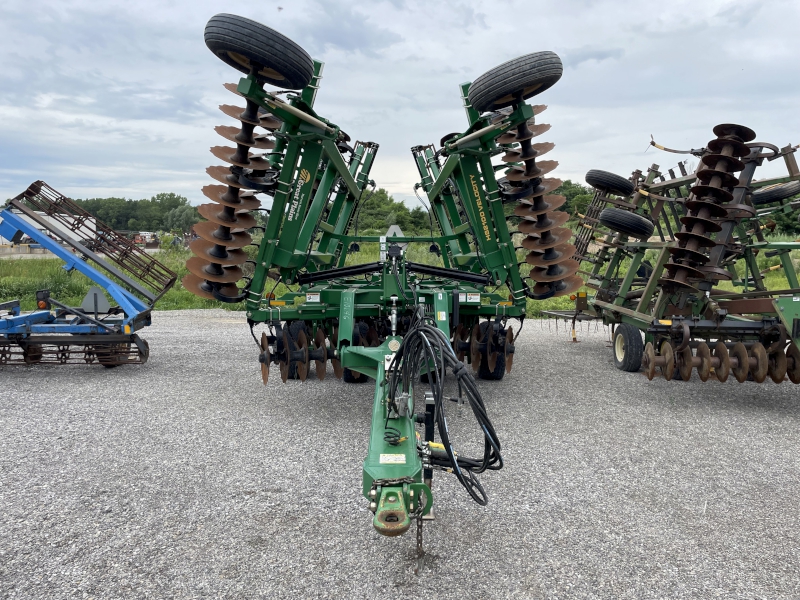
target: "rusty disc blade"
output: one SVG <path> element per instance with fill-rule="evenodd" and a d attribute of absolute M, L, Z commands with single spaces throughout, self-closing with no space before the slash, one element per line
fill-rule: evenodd
<path fill-rule="evenodd" d="M 701 158 L 701 163 L 711 169 L 715 169 L 719 166 L 721 166 L 723 170 L 731 172 L 740 171 L 744 169 L 744 163 L 735 157 L 722 155 L 723 154 L 707 154 Z M 724 160 L 724 165 L 719 164 Z"/>
<path fill-rule="evenodd" d="M 713 129 L 714 136 L 725 137 L 733 136 L 738 138 L 743 142 L 748 142 L 752 141 L 756 138 L 756 134 L 751 128 L 737 124 L 729 123 L 717 124 Z"/>
<path fill-rule="evenodd" d="M 737 342 L 730 352 L 731 364 L 732 368 L 731 371 L 739 383 L 746 381 L 749 371 L 749 359 L 746 347 L 741 342 Z"/>
<path fill-rule="evenodd" d="M 769 355 L 768 374 L 772 381 L 776 383 L 781 383 L 784 381 L 787 371 L 787 356 L 785 351 L 783 348 L 779 348 Z"/>
<path fill-rule="evenodd" d="M 698 233 L 700 229 L 696 229 L 698 225 L 703 229 L 702 233 L 709 233 L 721 231 L 721 225 L 716 221 L 689 215 L 680 218 L 680 222 L 685 225 L 688 230 Z"/>
<path fill-rule="evenodd" d="M 229 105 L 225 104 L 218 107 L 223 113 L 232 118 L 240 121 L 254 125 L 260 125 L 259 121 L 256 119 L 251 119 L 243 118 L 242 115 L 245 109 L 234 105 Z"/>
<path fill-rule="evenodd" d="M 514 337 L 512 329 L 509 327 L 506 331 L 504 350 L 505 356 L 505 367 L 506 373 L 510 373 L 512 371 L 515 350 L 513 342 L 514 342 Z"/>
<path fill-rule="evenodd" d="M 463 362 L 466 351 L 460 348 L 460 344 L 467 341 L 470 334 L 463 324 L 459 323 L 453 335 L 452 346 L 458 360 Z"/>
<path fill-rule="evenodd" d="M 238 88 L 238 84 L 234 83 L 224 83 L 223 85 L 225 89 L 241 97 L 242 97 L 242 93 L 238 92 L 237 86 Z"/>
<path fill-rule="evenodd" d="M 559 246 L 568 242 L 572 236 L 572 231 L 567 228 L 557 228 L 549 231 L 549 236 L 543 236 L 539 238 L 530 236 L 522 240 L 521 245 L 528 250 L 545 250 L 549 248 Z"/>
<path fill-rule="evenodd" d="M 235 157 L 237 149 L 225 146 L 214 146 L 209 149 L 213 155 L 220 160 L 234 165 L 249 169 L 258 170 L 266 170 L 270 168 L 270 163 L 266 160 L 260 157 L 248 154 L 246 160 L 239 160 Z"/>
<path fill-rule="evenodd" d="M 764 346 L 759 342 L 755 342 L 748 351 L 748 356 L 756 359 L 756 364 L 755 368 L 751 368 L 751 372 L 754 380 L 758 383 L 763 383 L 767 377 L 769 365 L 768 357 Z"/>
<path fill-rule="evenodd" d="M 529 195 L 521 199 L 520 202 L 530 204 L 535 204 L 535 198 L 549 193 L 560 187 L 563 183 L 563 181 L 557 178 L 544 178 L 532 191 Z"/>
<path fill-rule="evenodd" d="M 698 375 L 702 382 L 706 382 L 710 376 L 711 358 L 711 353 L 709 347 L 705 342 L 701 342 L 697 347 L 696 352 L 696 357 L 700 359 L 700 364 L 697 368 Z"/>
<path fill-rule="evenodd" d="M 724 382 L 728 379 L 731 369 L 730 356 L 725 343 L 720 341 L 715 346 L 712 356 L 714 372 L 716 377 L 720 382 Z"/>
<path fill-rule="evenodd" d="M 193 256 L 187 260 L 186 266 L 189 271 L 199 277 L 211 282 L 220 283 L 234 283 L 243 277 L 243 273 L 241 268 L 237 266 L 212 266 L 216 263 L 210 263 L 201 257 Z"/>
<path fill-rule="evenodd" d="M 189 248 L 195 255 L 207 261 L 227 266 L 244 264 L 248 260 L 248 256 L 243 250 L 235 249 L 225 248 L 201 238 L 199 238 L 190 243 Z"/>
<path fill-rule="evenodd" d="M 481 360 L 481 353 L 479 348 L 480 338 L 480 325 L 476 324 L 472 329 L 470 337 L 470 354 L 471 364 L 474 372 L 477 373 L 479 369 Z"/>
<path fill-rule="evenodd" d="M 560 208 L 567 200 L 565 196 L 557 195 L 549 195 L 545 196 L 539 196 L 535 197 L 535 203 L 522 203 L 515 207 L 513 215 L 531 220 L 540 214 Z"/>
<path fill-rule="evenodd" d="M 339 359 L 331 356 L 331 362 L 334 372 L 336 379 L 342 379 L 344 370 Z M 330 339 L 331 347 L 334 352 L 338 351 L 338 327 L 333 327 L 331 332 Z"/>
<path fill-rule="evenodd" d="M 275 141 L 263 136 L 255 136 L 250 140 L 244 140 L 243 142 L 240 135 L 241 131 L 239 128 L 232 126 L 224 126 L 220 125 L 215 127 L 215 131 L 227 140 L 235 144 L 239 144 L 250 147 L 254 147 L 259 149 L 269 150 L 275 148 Z"/>
<path fill-rule="evenodd" d="M 315 371 L 318 379 L 321 381 L 325 379 L 327 364 L 327 348 L 325 342 L 325 334 L 322 328 L 318 326 L 314 340 L 314 347 L 317 352 L 322 351 L 322 358 L 319 359 L 315 359 Z"/>
<path fill-rule="evenodd" d="M 692 362 L 693 356 L 691 347 L 687 345 L 686 347 L 676 353 L 678 360 L 678 370 L 683 381 L 688 381 L 691 379 L 692 367 Z"/>
<path fill-rule="evenodd" d="M 662 374 L 667 381 L 671 381 L 674 376 L 675 370 L 675 358 L 672 344 L 668 341 L 661 343 L 660 354 L 664 359 L 664 365 L 662 368 Z"/>
<path fill-rule="evenodd" d="M 269 374 L 269 365 L 271 357 L 270 355 L 268 342 L 266 333 L 262 332 L 260 343 L 262 353 L 261 372 L 263 385 L 267 385 Z"/>
<path fill-rule="evenodd" d="M 377 331 L 374 326 L 370 325 L 366 337 L 366 341 L 365 345 L 368 347 L 378 347 L 381 343 L 380 338 Z"/>
<path fill-rule="evenodd" d="M 230 231 L 227 235 L 224 231 L 218 232 L 220 228 L 217 224 L 209 221 L 194 224 L 194 229 L 198 236 L 208 241 L 230 248 L 242 248 L 248 245 L 252 242 L 252 238 L 249 233 L 238 231 Z M 214 234 L 219 233 L 219 235 Z"/>
<path fill-rule="evenodd" d="M 255 195 L 251 192 L 240 192 L 235 195 L 229 192 L 228 186 L 222 185 L 206 185 L 201 190 L 207 198 L 224 206 L 228 206 L 238 210 L 255 210 L 261 207 L 261 203 Z"/>
<path fill-rule="evenodd" d="M 792 383 L 796 384 L 800 383 L 800 351 L 794 342 L 789 342 L 786 353 L 787 355 L 787 374 Z"/>
<path fill-rule="evenodd" d="M 265 129 L 272 131 L 278 129 L 282 126 L 283 122 L 275 116 L 270 114 L 271 115 L 261 116 L 260 114 L 259 125 Z"/>
<path fill-rule="evenodd" d="M 303 382 L 307 379 L 309 367 L 309 353 L 307 336 L 304 331 L 300 330 L 298 333 L 296 341 L 297 349 L 304 353 L 304 357 L 296 362 L 296 367 L 297 375 L 301 382 Z"/>
<path fill-rule="evenodd" d="M 491 322 L 486 329 L 485 336 L 483 341 L 486 345 L 486 350 L 487 366 L 490 372 L 494 372 L 497 362 L 499 354 L 495 340 L 494 328 Z"/>
<path fill-rule="evenodd" d="M 531 147 L 526 150 L 520 149 L 509 150 L 501 157 L 501 161 L 510 163 L 521 162 L 537 158 L 538 153 Z"/>
<path fill-rule="evenodd" d="M 684 261 L 689 261 L 700 264 L 703 264 L 709 260 L 709 257 L 701 252 L 691 250 L 679 247 L 669 247 L 667 249 L 669 253 L 678 259 Z"/>
<path fill-rule="evenodd" d="M 568 277 L 558 283 L 556 293 L 552 296 L 556 298 L 569 295 L 581 288 L 585 284 L 581 277 L 577 275 Z"/>
<path fill-rule="evenodd" d="M 665 288 L 676 290 L 683 290 L 687 291 L 691 293 L 699 293 L 699 290 L 690 283 L 674 279 L 666 278 L 662 278 L 658 280 L 658 284 Z"/>
<path fill-rule="evenodd" d="M 239 212 L 235 212 L 235 209 L 227 208 L 222 208 L 217 204 L 204 204 L 197 207 L 198 213 L 207 220 L 222 226 L 234 229 L 245 230 L 255 227 L 257 223 L 254 216 L 247 211 Z"/>
<path fill-rule="evenodd" d="M 702 169 L 696 173 L 698 180 L 703 184 L 727 188 L 730 188 L 738 184 L 739 178 L 732 174 L 724 171 L 720 171 L 713 169 Z"/>
<path fill-rule="evenodd" d="M 553 230 L 565 224 L 569 219 L 569 214 L 562 211 L 557 211 L 550 213 L 545 213 L 537 217 L 536 220 L 524 220 L 520 223 L 518 228 L 520 233 L 529 234 L 541 234 L 545 231 Z"/>
<path fill-rule="evenodd" d="M 279 355 L 279 364 L 282 382 L 284 383 L 288 382 L 290 358 L 291 353 L 295 348 L 294 342 L 289 334 L 288 327 L 284 327 L 282 335 L 283 347 L 283 353 Z"/>
<path fill-rule="evenodd" d="M 700 199 L 708 197 L 712 198 L 718 201 L 718 203 L 726 203 L 731 201 L 733 197 L 732 193 L 719 187 L 715 187 L 701 184 L 690 188 L 690 192 Z"/>
<path fill-rule="evenodd" d="M 526 263 L 537 267 L 545 267 L 550 265 L 572 257 L 576 251 L 576 247 L 571 244 L 563 244 L 542 252 L 531 252 L 526 255 Z"/>
<path fill-rule="evenodd" d="M 211 166 L 206 169 L 207 174 L 220 183 L 229 186 L 241 189 L 247 189 L 247 186 L 239 182 L 239 178 L 231 172 L 229 167 L 223 166 Z"/>
<path fill-rule="evenodd" d="M 188 273 L 182 280 L 182 284 L 185 289 L 200 297 L 212 300 L 216 299 L 213 294 L 213 286 L 208 282 L 202 278 L 192 273 Z M 234 297 L 239 294 L 239 288 L 231 284 L 219 286 L 219 291 L 223 296 Z"/>
<path fill-rule="evenodd" d="M 685 273 L 687 278 L 701 279 L 705 279 L 705 273 L 702 271 L 694 268 L 690 266 L 676 263 L 668 263 L 665 268 L 669 274 L 669 278 L 675 278 L 676 274 L 682 271 Z"/>
<path fill-rule="evenodd" d="M 540 157 L 546 154 L 555 148 L 555 144 L 551 142 L 538 142 L 540 143 L 535 143 L 530 146 L 537 152 L 537 156 Z"/>
<path fill-rule="evenodd" d="M 706 247 L 710 248 L 716 246 L 716 242 L 709 237 L 688 232 L 679 232 L 674 235 L 677 239 L 687 244 L 690 242 L 695 242 L 698 247 Z"/>
<path fill-rule="evenodd" d="M 642 361 L 642 366 L 645 375 L 650 381 L 655 377 L 655 351 L 652 343 L 648 342 L 644 349 Z"/>
<path fill-rule="evenodd" d="M 538 267 L 531 270 L 529 277 L 536 282 L 547 282 L 560 280 L 572 276 L 580 269 L 580 265 L 579 261 L 572 259 L 567 259 L 561 262 L 553 264 L 547 267 Z"/>

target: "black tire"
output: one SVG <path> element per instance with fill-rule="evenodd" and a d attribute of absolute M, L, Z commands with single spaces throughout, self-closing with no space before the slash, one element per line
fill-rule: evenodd
<path fill-rule="evenodd" d="M 506 360 L 505 355 L 502 351 L 498 351 L 497 361 L 494 370 L 489 369 L 488 361 L 486 356 L 482 354 L 478 372 L 479 378 L 485 380 L 502 380 L 505 374 L 505 368 Z M 486 334 L 486 330 L 494 324 L 489 321 L 485 321 L 480 324 L 480 330 L 481 340 Z"/>
<path fill-rule="evenodd" d="M 473 81 L 468 92 L 468 99 L 473 108 L 481 113 L 510 106 L 516 102 L 515 96 L 521 92 L 523 100 L 537 95 L 548 89 L 561 78 L 563 71 L 561 60 L 553 51 L 542 51 L 514 58 L 486 72 Z"/>
<path fill-rule="evenodd" d="M 588 171 L 585 177 L 586 183 L 595 188 L 603 192 L 609 192 L 613 194 L 626 197 L 632 194 L 634 190 L 634 184 L 630 181 L 621 176 L 608 172 L 595 169 Z"/>
<path fill-rule="evenodd" d="M 308 329 L 304 321 L 295 320 L 289 323 L 289 336 L 296 344 L 300 331 L 304 332 L 308 339 L 309 335 Z M 288 372 L 288 379 L 298 379 L 297 368 L 297 362 L 290 362 Z"/>
<path fill-rule="evenodd" d="M 800 193 L 800 181 L 794 181 L 761 190 L 755 191 L 752 195 L 752 201 L 755 206 L 773 203 L 789 198 Z"/>
<path fill-rule="evenodd" d="M 345 368 L 343 372 L 343 381 L 346 383 L 353 383 L 357 384 L 366 383 L 369 379 L 367 376 L 353 371 L 347 368 Z M 359 334 L 360 330 L 360 336 L 365 340 L 370 326 L 363 322 L 360 322 L 355 325 L 353 333 L 353 342 Z"/>
<path fill-rule="evenodd" d="M 261 67 L 256 77 L 262 82 L 286 89 L 301 89 L 309 84 L 313 76 L 313 59 L 300 46 L 278 32 L 258 22 L 236 15 L 222 13 L 214 16 L 207 23 L 204 34 L 205 43 L 212 52 L 225 63 L 244 73 L 249 74 L 253 63 Z"/>
<path fill-rule="evenodd" d="M 621 233 L 640 239 L 646 239 L 653 235 L 654 225 L 652 221 L 640 215 L 620 209 L 612 208 L 606 208 L 600 213 L 599 218 L 600 223 L 609 229 Z"/>
<path fill-rule="evenodd" d="M 640 330 L 629 324 L 623 323 L 616 326 L 612 342 L 612 351 L 615 368 L 628 372 L 638 372 L 641 367 L 644 350 L 643 342 Z"/>

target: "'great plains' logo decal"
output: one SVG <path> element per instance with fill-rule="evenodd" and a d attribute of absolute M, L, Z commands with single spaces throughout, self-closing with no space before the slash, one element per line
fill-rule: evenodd
<path fill-rule="evenodd" d="M 293 221 L 296 215 L 303 187 L 308 183 L 311 178 L 310 172 L 306 169 L 302 169 L 298 176 L 292 201 L 287 217 L 287 221 Z"/>

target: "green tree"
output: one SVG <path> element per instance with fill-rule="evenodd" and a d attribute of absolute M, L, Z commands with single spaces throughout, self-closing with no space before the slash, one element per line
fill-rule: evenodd
<path fill-rule="evenodd" d="M 186 204 L 177 206 L 166 213 L 163 220 L 163 229 L 168 231 L 185 233 L 189 231 L 193 225 L 199 221 L 199 216 L 195 207 Z"/>

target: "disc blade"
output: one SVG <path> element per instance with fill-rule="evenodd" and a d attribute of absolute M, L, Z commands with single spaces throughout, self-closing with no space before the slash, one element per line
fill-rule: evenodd
<path fill-rule="evenodd" d="M 206 185 L 201 190 L 205 197 L 214 202 L 239 210 L 255 210 L 261 207 L 261 201 L 251 192 L 241 191 L 233 185 L 233 190 L 240 191 L 237 195 L 230 194 L 228 185 Z"/>
<path fill-rule="evenodd" d="M 201 216 L 209 221 L 225 227 L 244 230 L 250 229 L 256 226 L 256 221 L 254 216 L 247 211 L 237 212 L 233 209 L 229 207 L 222 208 L 219 204 L 209 204 L 198 205 L 197 210 Z"/>
<path fill-rule="evenodd" d="M 216 224 L 210 221 L 204 221 L 194 225 L 194 231 L 200 237 L 215 244 L 221 245 L 227 248 L 242 248 L 248 245 L 252 242 L 252 238 L 249 233 L 243 232 L 231 231 L 227 234 L 218 230 L 221 228 Z"/>

